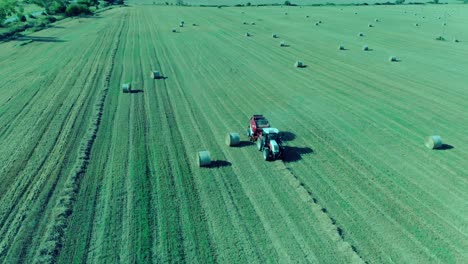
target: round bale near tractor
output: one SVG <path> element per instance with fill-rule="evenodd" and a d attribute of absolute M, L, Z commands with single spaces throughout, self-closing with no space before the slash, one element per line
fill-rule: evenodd
<path fill-rule="evenodd" d="M 161 79 L 163 77 L 159 71 L 154 71 L 154 69 L 151 73 L 151 78 L 156 79 Z"/>
<path fill-rule="evenodd" d="M 235 146 L 239 145 L 240 141 L 240 136 L 239 134 L 235 132 L 231 132 L 230 134 L 229 132 L 226 138 L 226 144 L 229 146 Z"/>

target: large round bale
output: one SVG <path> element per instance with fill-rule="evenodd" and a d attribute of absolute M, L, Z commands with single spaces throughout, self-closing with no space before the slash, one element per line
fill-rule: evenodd
<path fill-rule="evenodd" d="M 380 20 L 376 18 L 374 21 L 376 22 L 380 22 Z"/>
<path fill-rule="evenodd" d="M 286 45 L 285 41 L 281 41 L 280 43 L 280 47 L 286 47 Z"/>
<path fill-rule="evenodd" d="M 368 28 L 369 26 L 370 28 L 374 26 L 372 24 L 368 24 Z"/>
<path fill-rule="evenodd" d="M 229 132 L 226 138 L 226 144 L 229 146 L 235 146 L 239 144 L 240 142 L 240 136 L 239 134 L 235 132 L 231 132 L 230 134 Z"/>
<path fill-rule="evenodd" d="M 209 151 L 201 151 L 197 153 L 197 158 L 198 166 L 201 167 L 207 167 L 211 165 L 212 159 L 211 161 L 211 156 Z"/>
<path fill-rule="evenodd" d="M 397 62 L 397 57 L 395 56 L 391 56 L 389 59 L 390 62 Z"/>
<path fill-rule="evenodd" d="M 174 27 L 172 30 L 173 33 L 176 33 L 177 31 Z"/>
<path fill-rule="evenodd" d="M 369 49 L 368 45 L 364 45 L 362 49 L 364 51 L 369 51 Z"/>
<path fill-rule="evenodd" d="M 131 91 L 131 85 L 130 83 L 126 83 L 122 85 L 122 89 L 123 93 L 130 93 Z"/>
<path fill-rule="evenodd" d="M 304 65 L 302 61 L 296 61 L 294 65 L 295 67 L 300 68 L 304 67 Z"/>
<path fill-rule="evenodd" d="M 184 27 L 184 24 L 179 24 L 179 27 Z"/>
<path fill-rule="evenodd" d="M 252 35 L 248 32 L 246 32 L 245 35 L 246 37 L 250 37 Z"/>
<path fill-rule="evenodd" d="M 364 33 L 363 32 L 359 32 L 358 35 L 359 37 L 363 37 L 364 35 Z"/>
<path fill-rule="evenodd" d="M 256 23 L 255 22 L 251 22 L 251 25 L 256 25 Z"/>
<path fill-rule="evenodd" d="M 437 135 L 433 135 L 433 136 L 426 137 L 425 142 L 425 146 L 430 149 L 437 149 L 442 147 L 443 146 L 443 142 L 441 137 Z"/>
<path fill-rule="evenodd" d="M 160 79 L 162 77 L 159 71 L 154 71 L 154 69 L 151 73 L 151 77 L 154 79 Z"/>
<path fill-rule="evenodd" d="M 344 45 L 340 44 L 338 48 L 340 50 L 345 50 Z"/>
<path fill-rule="evenodd" d="M 279 37 L 278 34 L 272 34 L 273 39 L 274 38 L 278 38 Z"/>

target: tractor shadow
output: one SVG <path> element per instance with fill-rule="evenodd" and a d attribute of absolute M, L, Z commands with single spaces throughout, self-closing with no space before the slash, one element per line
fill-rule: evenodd
<path fill-rule="evenodd" d="M 226 167 L 232 166 L 232 163 L 228 161 L 220 160 L 215 160 L 217 161 L 213 161 L 210 166 L 211 167 L 215 168 Z"/>
<path fill-rule="evenodd" d="M 447 144 L 441 144 L 443 145 L 439 148 L 433 150 L 449 150 L 455 148 L 454 146 Z"/>
<path fill-rule="evenodd" d="M 282 141 L 293 141 L 296 137 L 296 135 L 294 133 L 286 131 L 281 131 L 279 135 Z"/>
<path fill-rule="evenodd" d="M 131 90 L 130 93 L 144 93 L 144 91 L 140 89 L 136 89 L 138 90 Z"/>
<path fill-rule="evenodd" d="M 283 161 L 287 163 L 294 162 L 301 160 L 303 155 L 314 153 L 313 149 L 308 147 L 295 147 L 285 146 L 284 148 L 284 152 Z"/>

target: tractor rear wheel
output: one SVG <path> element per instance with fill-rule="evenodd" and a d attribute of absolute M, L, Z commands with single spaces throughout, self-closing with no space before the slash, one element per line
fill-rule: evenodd
<path fill-rule="evenodd" d="M 263 159 L 266 161 L 270 160 L 269 159 L 269 148 L 264 148 L 263 151 Z"/>
<path fill-rule="evenodd" d="M 260 151 L 262 151 L 263 144 L 263 140 L 259 138 L 258 140 L 257 138 L 257 149 Z"/>

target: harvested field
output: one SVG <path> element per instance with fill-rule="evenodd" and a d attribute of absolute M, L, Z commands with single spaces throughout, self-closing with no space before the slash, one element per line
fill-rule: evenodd
<path fill-rule="evenodd" d="M 441 6 L 303 7 L 208 8 L 141 5 L 106 10 L 96 18 L 81 18 L 59 22 L 58 26 L 33 34 L 34 41 L 21 47 L 16 41 L 0 43 L 0 131 L 0 261 L 8 263 L 161 263 L 174 262 L 205 263 L 468 263 L 468 161 L 467 78 L 466 74 L 468 6 L 445 5 Z M 262 113 L 282 132 L 286 147 L 285 161 L 265 162 L 254 144 L 244 134 L 250 115 Z M 445 148 L 429 149 L 423 144 L 427 135 L 442 135 Z M 199 168 L 195 153 L 208 149 L 212 159 L 210 167 Z M 451 14 L 444 33 L 447 39 L 457 38 L 462 42 L 436 41 L 433 36 L 441 35 L 444 11 Z M 235 147 L 226 146 L 227 132 L 240 133 L 240 143 Z M 176 35 L 169 30 L 182 18 L 189 25 L 195 21 L 200 26 L 180 28 Z M 159 70 L 168 78 L 155 81 L 147 75 L 152 68 Z M 280 49 L 271 32 L 275 32 L 292 46 Z M 255 37 L 245 38 L 246 27 L 241 21 L 262 21 L 247 30 Z M 425 20 L 421 27 L 415 27 L 415 12 L 424 13 Z M 325 22 L 319 28 L 304 17 L 309 14 Z M 309 66 L 299 70 L 291 65 L 299 58 Z M 376 17 L 383 21 L 370 30 L 365 26 Z M 122 83 L 132 83 L 132 93 L 122 93 Z M 347 52 L 337 52 L 336 43 L 345 43 Z M 387 59 L 396 54 L 400 62 L 391 64 Z M 372 47 L 373 52 L 361 52 L 365 43 Z M 368 30 L 362 39 L 355 33 Z"/>

